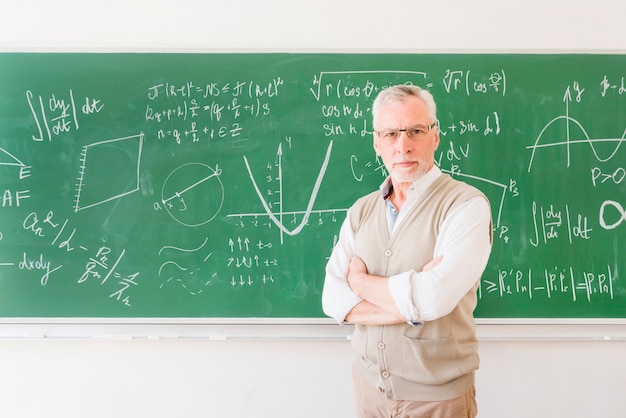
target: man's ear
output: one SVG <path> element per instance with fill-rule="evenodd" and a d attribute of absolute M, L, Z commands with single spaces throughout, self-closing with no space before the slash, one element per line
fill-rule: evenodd
<path fill-rule="evenodd" d="M 376 133 L 373 133 L 373 148 L 375 151 L 377 157 L 380 156 L 380 153 L 378 149 L 378 144 L 376 138 Z"/>
<path fill-rule="evenodd" d="M 437 126 L 435 133 L 434 145 L 434 149 L 437 150 L 440 144 L 440 138 L 439 129 Z"/>

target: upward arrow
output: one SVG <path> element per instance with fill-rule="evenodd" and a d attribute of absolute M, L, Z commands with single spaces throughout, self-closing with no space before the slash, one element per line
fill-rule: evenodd
<path fill-rule="evenodd" d="M 572 87 L 568 86 L 565 92 L 563 99 L 564 102 L 567 102 L 572 100 L 571 95 L 571 88 Z"/>
<path fill-rule="evenodd" d="M 571 166 L 570 165 L 570 127 L 569 108 L 569 104 L 572 100 L 571 93 L 571 88 L 572 87 L 568 86 L 565 92 L 563 100 L 565 103 L 565 110 L 566 132 L 567 154 L 567 167 Z"/>
<path fill-rule="evenodd" d="M 278 166 L 279 174 L 278 172 L 279 186 L 279 201 L 280 219 L 279 219 L 281 226 L 283 223 L 283 197 L 282 192 L 283 194 L 282 169 L 282 157 L 283 153 L 282 148 L 282 143 L 280 143 L 278 149 L 277 153 L 278 159 Z M 281 245 L 283 240 L 282 231 L 281 233 Z"/>

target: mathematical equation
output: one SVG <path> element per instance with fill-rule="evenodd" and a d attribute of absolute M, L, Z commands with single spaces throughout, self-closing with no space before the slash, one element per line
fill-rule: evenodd
<path fill-rule="evenodd" d="M 26 99 L 37 129 L 37 134 L 32 135 L 31 139 L 40 142 L 45 140 L 50 141 L 62 134 L 68 133 L 79 129 L 80 125 L 79 121 L 81 117 L 96 114 L 102 111 L 104 106 L 101 100 L 96 98 L 84 97 L 80 103 L 74 97 L 73 89 L 69 89 L 68 91 L 61 94 L 52 94 L 44 99 L 41 95 L 37 96 L 30 90 L 26 90 Z"/>
<path fill-rule="evenodd" d="M 538 206 L 536 202 L 532 202 L 532 209 L 533 231 L 529 242 L 533 247 L 537 247 L 541 244 L 548 244 L 549 241 L 558 240 L 563 234 L 560 233 L 564 230 L 569 243 L 572 244 L 575 239 L 590 240 L 593 229 L 589 226 L 588 217 L 581 214 L 572 214 L 569 205 L 565 204 L 562 208 L 558 208 L 554 203 L 547 206 Z"/>
<path fill-rule="evenodd" d="M 117 256 L 111 246 L 101 245 L 94 251 L 77 242 L 77 228 L 71 226 L 69 219 L 57 219 L 53 211 L 49 211 L 44 215 L 34 212 L 27 214 L 22 223 L 22 228 L 50 248 L 64 251 L 69 259 L 71 253 L 78 250 L 84 253 L 84 269 L 81 275 L 75 278 L 75 282 L 79 285 L 92 280 L 98 281 L 99 286 L 104 286 L 109 280 L 116 281 L 115 290 L 107 296 L 127 306 L 131 306 L 131 286 L 135 287 L 139 285 L 137 279 L 139 272 L 129 274 L 123 273 L 122 263 L 126 249 L 122 249 Z M 47 286 L 54 277 L 61 276 L 63 265 L 58 263 L 53 263 L 50 258 L 41 252 L 34 253 L 29 250 L 24 250 L 18 260 L 11 260 L 3 259 L 0 263 L 0 268 L 16 267 L 22 271 L 30 271 L 41 275 L 39 279 L 41 286 Z M 77 258 L 72 258 L 71 263 L 77 262 Z M 73 253 L 70 257 L 76 257 Z"/>
<path fill-rule="evenodd" d="M 315 99 L 321 102 L 321 116 L 325 121 L 322 127 L 326 137 L 349 136 L 370 136 L 373 128 L 369 125 L 371 109 L 368 104 L 382 88 L 393 83 L 393 78 L 401 75 L 414 81 L 414 84 L 431 89 L 435 84 L 426 72 L 386 70 L 388 71 L 362 71 L 324 72 L 314 77 L 311 91 Z M 468 96 L 473 94 L 506 96 L 506 74 L 504 70 L 497 70 L 487 75 L 474 73 L 470 70 L 454 70 L 448 69 L 439 80 L 448 95 L 462 91 Z M 453 135 L 480 134 L 487 136 L 500 134 L 500 119 L 497 111 L 492 111 L 479 120 L 465 120 L 461 118 L 441 121 L 442 133 L 445 137 L 449 132 Z"/>
<path fill-rule="evenodd" d="M 280 76 L 264 84 L 254 81 L 237 81 L 233 83 L 205 83 L 197 86 L 192 82 L 186 82 L 181 85 L 167 83 L 156 84 L 148 88 L 147 96 L 149 100 L 145 113 L 145 120 L 157 125 L 157 139 L 173 139 L 178 145 L 186 140 L 192 143 L 217 139 L 234 139 L 241 138 L 246 128 L 241 122 L 248 117 L 257 118 L 270 115 L 272 111 L 271 106 L 272 99 L 278 97 L 285 82 Z M 171 121 L 181 121 L 186 124 L 185 128 L 171 128 Z"/>
<path fill-rule="evenodd" d="M 491 280 L 487 278 L 482 278 L 479 290 L 479 297 L 484 298 L 493 295 L 503 298 L 515 295 L 523 295 L 531 299 L 542 297 L 549 300 L 561 296 L 566 296 L 574 302 L 586 300 L 589 304 L 594 299 L 599 297 L 610 300 L 615 300 L 614 282 L 616 278 L 615 273 L 610 265 L 590 270 L 582 270 L 571 267 L 564 268 L 556 267 L 541 269 L 537 275 L 533 269 L 523 270 L 519 269 L 497 270 L 497 280 Z"/>

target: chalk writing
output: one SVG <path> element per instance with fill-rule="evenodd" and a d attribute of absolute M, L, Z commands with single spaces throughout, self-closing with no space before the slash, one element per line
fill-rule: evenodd
<path fill-rule="evenodd" d="M 567 240 L 571 244 L 575 238 L 580 238 L 586 240 L 590 240 L 593 229 L 588 226 L 588 218 L 580 214 L 575 215 L 570 213 L 569 205 L 565 205 L 564 208 L 556 208 L 553 204 L 546 207 L 538 206 L 534 201 L 532 207 L 533 233 L 529 241 L 531 245 L 536 247 L 541 244 L 546 244 L 552 240 L 558 240 L 561 236 L 561 230 L 565 230 Z"/>
<path fill-rule="evenodd" d="M 577 119 L 569 116 L 569 103 L 573 100 L 580 101 L 584 90 L 579 88 L 576 83 L 574 89 L 576 91 L 574 100 L 571 86 L 567 88 L 563 100 L 565 104 L 565 114 L 554 118 L 545 125 L 537 137 L 533 145 L 526 147 L 532 150 L 530 161 L 528 167 L 528 172 L 531 171 L 536 152 L 540 148 L 565 146 L 567 155 L 566 158 L 566 165 L 570 168 L 571 160 L 571 146 L 575 144 L 586 144 L 590 147 L 595 158 L 601 162 L 606 162 L 611 160 L 619 151 L 622 143 L 626 142 L 626 129 L 623 130 L 620 137 L 599 139 L 592 139 L 583 126 Z M 565 138 L 561 141 L 546 143 L 542 143 L 543 138 L 556 123 L 561 121 L 565 122 L 567 128 Z M 613 150 L 609 153 L 601 156 L 595 145 L 601 143 L 615 143 Z M 572 124 L 582 133 L 583 139 L 572 139 L 570 131 L 570 124 Z"/>
<path fill-rule="evenodd" d="M 44 273 L 41 277 L 41 285 L 46 286 L 51 275 L 51 274 L 62 267 L 61 265 L 57 266 L 52 266 L 52 262 L 44 259 L 44 255 L 41 254 L 33 259 L 24 252 L 23 257 L 19 262 L 17 267 L 21 270 L 29 270 L 44 271 Z"/>
<path fill-rule="evenodd" d="M 612 200 L 608 200 L 603 202 L 600 208 L 599 221 L 602 227 L 608 230 L 614 229 L 621 225 L 622 223 L 626 221 L 626 211 L 624 207 L 621 203 Z M 607 213 L 610 209 L 614 210 L 612 215 Z M 611 219 L 607 223 L 607 219 Z"/>
<path fill-rule="evenodd" d="M 253 175 L 246 156 L 244 156 L 244 161 L 255 190 L 266 212 L 267 216 L 274 222 L 281 232 L 281 242 L 283 233 L 290 235 L 297 235 L 305 226 L 312 212 L 315 201 L 330 159 L 332 148 L 332 140 L 328 146 L 327 151 L 311 193 L 306 209 L 303 213 L 302 219 L 297 226 L 292 229 L 288 229 L 282 219 L 284 213 L 282 210 L 283 199 L 282 180 L 282 167 L 281 163 L 283 153 L 280 145 L 277 152 L 278 160 L 278 199 L 279 210 L 278 217 L 271 209 L 268 203 L 262 194 Z M 245 215 L 235 215 L 240 217 Z M 291 214 L 295 214 L 293 211 Z"/>
<path fill-rule="evenodd" d="M 601 94 L 603 98 L 608 94 L 612 92 L 621 95 L 626 93 L 625 77 L 623 76 L 615 83 L 611 82 L 606 75 L 605 75 L 600 83 L 601 85 Z"/>
<path fill-rule="evenodd" d="M 462 91 L 468 96 L 476 93 L 485 94 L 490 92 L 499 93 L 504 97 L 506 94 L 506 74 L 504 70 L 498 70 L 489 74 L 488 76 L 482 75 L 476 75 L 472 70 L 447 69 L 443 78 L 443 83 L 448 94 L 457 91 Z"/>
<path fill-rule="evenodd" d="M 280 76 L 267 82 L 250 81 L 214 82 L 197 85 L 191 81 L 182 84 L 166 83 L 155 84 L 148 89 L 147 97 L 150 101 L 145 110 L 145 121 L 158 124 L 159 128 L 157 134 L 158 139 L 173 139 L 178 145 L 187 140 L 195 142 L 223 139 L 238 139 L 245 131 L 245 126 L 238 121 L 250 117 L 254 118 L 267 117 L 272 113 L 271 101 L 279 96 L 284 81 Z M 172 129 L 159 127 L 167 122 L 182 121 L 186 126 L 182 129 L 176 128 Z"/>
<path fill-rule="evenodd" d="M 83 106 L 76 102 L 72 88 L 67 91 L 60 94 L 53 93 L 44 100 L 43 96 L 35 96 L 31 90 L 26 90 L 26 98 L 37 128 L 37 135 L 32 135 L 33 141 L 42 141 L 46 139 L 50 141 L 61 134 L 80 129 L 79 120 L 79 110 L 83 115 L 88 115 L 101 112 L 104 106 L 99 99 L 92 99 L 85 97 Z"/>
<path fill-rule="evenodd" d="M 77 228 L 69 226 L 69 219 L 61 219 L 56 216 L 53 211 L 48 211 L 44 216 L 33 211 L 27 215 L 21 226 L 39 239 L 43 240 L 49 247 L 63 250 L 68 253 L 78 250 L 87 256 L 89 252 L 88 248 L 76 242 Z M 104 285 L 112 275 L 116 277 L 122 277 L 116 270 L 126 251 L 124 248 L 111 264 L 112 249 L 107 246 L 101 246 L 94 255 L 89 256 L 84 266 L 84 272 L 77 278 L 76 283 L 81 284 L 91 278 L 99 280 L 99 285 Z M 54 273 L 60 270 L 64 265 L 54 266 L 52 262 L 47 260 L 44 254 L 40 254 L 37 258 L 33 259 L 24 252 L 22 258 L 17 264 L 19 270 L 38 271 L 45 271 L 40 279 L 41 285 L 46 286 Z M 123 291 L 119 290 L 110 295 L 120 301 Z M 138 285 L 134 280 L 140 273 L 136 272 L 129 276 L 133 285 Z M 125 305 L 130 306 L 130 297 L 126 296 L 122 301 Z M 128 281 L 123 281 L 122 286 L 124 291 L 127 287 Z"/>
<path fill-rule="evenodd" d="M 118 199 L 138 191 L 139 187 L 141 159 L 144 135 L 141 133 L 137 135 L 96 142 L 83 147 L 80 160 L 80 170 L 77 181 L 75 203 L 74 208 L 76 212 L 91 208 L 113 200 Z M 116 183 L 110 177 L 103 182 L 98 180 L 103 179 L 105 173 L 92 168 L 88 160 L 106 158 L 114 163 L 121 179 Z M 86 191 L 91 192 L 88 196 Z M 130 154 L 131 158 L 127 158 Z"/>
<path fill-rule="evenodd" d="M 433 158 L 441 172 L 478 188 L 488 197 L 492 212 L 493 253 L 479 285 L 478 316 L 626 316 L 623 247 L 626 237 L 626 167 L 623 163 L 626 138 L 626 92 L 623 55 L 543 55 L 279 54 L 2 54 L 3 69 L 0 78 L 0 308 L 0 316 L 27 316 L 196 317 L 319 317 L 325 263 L 337 241 L 349 207 L 360 197 L 376 191 L 389 174 L 373 147 L 372 101 L 384 87 L 411 83 L 429 89 L 436 99 L 439 142 Z M 434 225 L 435 232 L 450 225 Z"/>
<path fill-rule="evenodd" d="M 584 301 L 591 303 L 593 298 L 600 297 L 610 300 L 615 298 L 613 283 L 615 278 L 611 266 L 607 265 L 603 269 L 595 271 L 577 271 L 572 267 L 561 268 L 557 267 L 541 269 L 537 275 L 532 268 L 526 271 L 513 269 L 507 270 L 499 270 L 497 282 L 486 279 L 482 281 L 479 293 L 480 297 L 484 297 L 485 292 L 489 294 L 493 293 L 497 294 L 502 298 L 515 295 L 524 295 L 530 299 L 539 298 L 551 299 L 561 296 L 568 296 L 573 302 Z"/>
<path fill-rule="evenodd" d="M 31 166 L 25 164 L 5 149 L 0 148 L 0 167 L 4 166 L 8 168 L 15 167 L 18 169 L 13 174 L 21 181 L 31 177 Z M 24 204 L 24 201 L 31 198 L 30 189 L 26 189 L 20 188 L 19 190 L 9 189 L 0 190 L 1 196 L 0 200 L 2 208 L 9 207 L 19 207 Z"/>
<path fill-rule="evenodd" d="M 158 276 L 166 280 L 158 287 L 162 289 L 167 285 L 171 283 L 175 284 L 188 291 L 190 295 L 195 296 L 201 294 L 205 288 L 213 283 L 217 275 L 216 271 L 207 279 L 203 279 L 198 275 L 204 263 L 205 265 L 213 253 L 209 251 L 208 246 L 209 240 L 206 236 L 203 241 L 197 247 L 187 248 L 169 245 L 164 246 L 158 251 L 159 256 L 166 257 L 167 261 L 163 262 L 160 267 L 158 272 Z M 202 257 L 200 261 L 195 260 L 198 257 L 190 257 L 188 256 L 198 254 Z"/>

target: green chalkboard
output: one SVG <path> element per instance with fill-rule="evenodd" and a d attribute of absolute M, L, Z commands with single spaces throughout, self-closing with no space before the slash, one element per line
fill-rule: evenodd
<path fill-rule="evenodd" d="M 492 203 L 495 241 L 491 260 L 480 284 L 477 318 L 626 318 L 626 144 L 626 56 L 574 54 L 268 54 L 0 53 L 0 317 L 18 318 L 323 318 L 320 301 L 325 265 L 348 207 L 360 196 L 377 188 L 387 174 L 372 150 L 370 104 L 381 87 L 409 82 L 430 88 L 438 102 L 442 141 L 435 161 L 445 171 L 482 189 Z"/>

